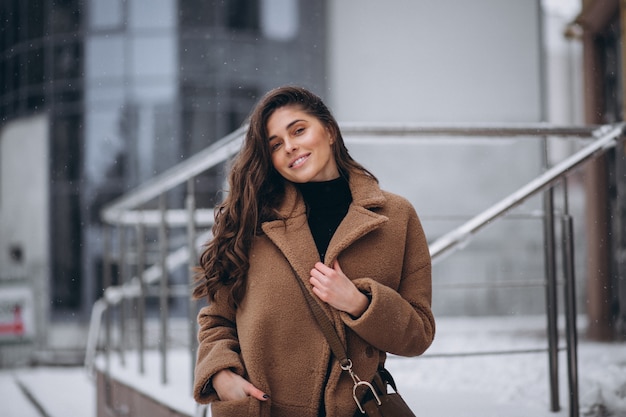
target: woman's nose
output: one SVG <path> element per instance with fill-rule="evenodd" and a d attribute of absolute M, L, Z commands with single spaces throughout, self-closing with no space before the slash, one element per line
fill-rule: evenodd
<path fill-rule="evenodd" d="M 295 151 L 297 148 L 297 146 L 296 141 L 295 141 L 291 139 L 286 139 L 284 145 L 285 143 L 285 150 L 290 153 L 291 152 Z"/>

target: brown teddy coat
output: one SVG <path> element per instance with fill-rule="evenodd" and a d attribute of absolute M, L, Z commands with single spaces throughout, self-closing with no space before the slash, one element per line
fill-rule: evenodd
<path fill-rule="evenodd" d="M 318 417 L 320 407 L 325 407 L 326 417 L 352 417 L 357 407 L 352 396 L 352 381 L 347 372 L 342 371 L 306 302 L 296 279 L 303 279 L 310 291 L 309 272 L 320 259 L 307 220 L 304 201 L 294 186 L 289 185 L 281 211 L 288 220 L 271 221 L 261 225 L 265 234 L 256 238 L 251 249 L 246 295 L 238 309 L 230 308 L 224 297 L 220 297 L 199 312 L 199 347 L 195 373 L 194 396 L 199 403 L 211 403 L 212 416 Z M 431 265 L 427 241 L 415 210 L 406 199 L 381 190 L 373 179 L 360 174 L 351 174 L 350 185 L 353 201 L 347 214 L 333 236 L 324 260 L 329 266 L 338 258 L 343 271 L 360 290 L 371 295 L 371 304 L 358 319 L 332 308 L 314 296 L 334 323 L 353 363 L 355 372 L 363 381 L 372 379 L 379 364 L 384 363 L 387 352 L 403 356 L 419 356 L 431 345 L 436 327 L 431 310 Z M 264 403 L 251 397 L 235 401 L 220 401 L 214 391 L 203 393 L 204 386 L 216 372 L 228 367 L 271 396 Z M 296 278 L 287 262 L 295 268 L 301 278 Z"/>

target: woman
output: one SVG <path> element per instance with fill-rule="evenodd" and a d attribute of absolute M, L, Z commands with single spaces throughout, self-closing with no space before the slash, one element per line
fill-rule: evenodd
<path fill-rule="evenodd" d="M 353 381 L 340 367 L 311 312 L 297 280 L 302 278 L 343 339 L 356 374 L 363 380 L 371 380 L 388 353 L 410 357 L 423 353 L 433 341 L 435 325 L 431 309 L 431 263 L 425 236 L 413 206 L 403 198 L 381 190 L 375 177 L 349 156 L 337 122 L 319 97 L 299 87 L 280 87 L 266 94 L 252 112 L 245 141 L 229 172 L 229 193 L 217 209 L 212 238 L 201 255 L 195 298 L 208 298 L 210 304 L 199 312 L 199 344 L 193 395 L 199 403 L 212 403 L 212 416 L 331 417 L 350 417 L 359 412 L 352 396 Z"/>

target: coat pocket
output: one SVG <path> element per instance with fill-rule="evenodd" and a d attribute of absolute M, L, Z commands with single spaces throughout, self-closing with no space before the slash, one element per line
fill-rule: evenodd
<path fill-rule="evenodd" d="M 211 404 L 211 417 L 240 417 L 244 416 L 257 417 L 261 416 L 261 402 L 255 398 L 251 397 L 247 397 L 243 399 L 230 401 L 216 401 Z"/>

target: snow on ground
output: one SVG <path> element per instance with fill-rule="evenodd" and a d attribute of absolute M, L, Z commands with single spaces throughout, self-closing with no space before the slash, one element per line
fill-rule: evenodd
<path fill-rule="evenodd" d="M 448 417 L 454 415 L 469 417 L 568 417 L 568 383 L 565 351 L 559 352 L 560 412 L 550 412 L 547 352 L 535 352 L 547 347 L 544 317 L 470 318 L 438 318 L 436 342 L 423 357 L 413 358 L 389 357 L 388 367 L 396 379 L 401 394 L 418 415 Z M 95 417 L 95 396 L 93 382 L 83 368 L 35 368 L 0 372 L 0 414 L 4 417 L 33 417 L 39 415 L 14 381 L 20 381 L 42 406 L 50 417 Z M 578 353 L 579 371 L 580 417 L 626 417 L 626 343 L 597 343 L 580 340 Z M 160 358 L 155 351 L 146 355 L 146 374 L 139 375 L 136 355 L 127 353 L 125 367 L 121 367 L 117 355 L 111 356 L 111 373 L 118 379 L 155 398 L 163 400 L 172 408 L 193 416 L 197 411 L 190 394 L 191 378 L 191 365 L 189 355 L 185 350 L 175 349 L 168 358 L 168 385 L 161 385 Z M 472 352 L 510 351 L 515 349 L 533 352 L 521 354 L 495 354 L 476 356 L 457 355 Z M 560 347 L 566 347 L 562 336 Z M 97 366 L 103 366 L 104 361 L 100 360 Z"/>
<path fill-rule="evenodd" d="M 94 417 L 96 410 L 95 387 L 84 368 L 68 367 L 47 367 L 43 368 L 32 368 L 0 371 L 0 417 Z"/>
<path fill-rule="evenodd" d="M 414 359 L 393 358 L 389 360 L 388 367 L 397 380 L 400 392 L 416 410 L 426 408 L 424 415 L 439 416 L 461 415 L 466 416 L 569 416 L 569 393 L 566 354 L 564 350 L 559 353 L 560 412 L 550 412 L 549 377 L 547 352 L 499 355 L 445 357 L 451 353 L 525 350 L 530 352 L 548 347 L 545 332 L 545 317 L 511 317 L 507 318 L 452 318 L 440 319 L 435 343 L 423 357 Z M 581 416 L 615 416 L 626 417 L 626 343 L 595 343 L 579 340 L 578 353 L 579 399 Z M 565 348 L 565 342 L 561 336 L 560 348 Z"/>

